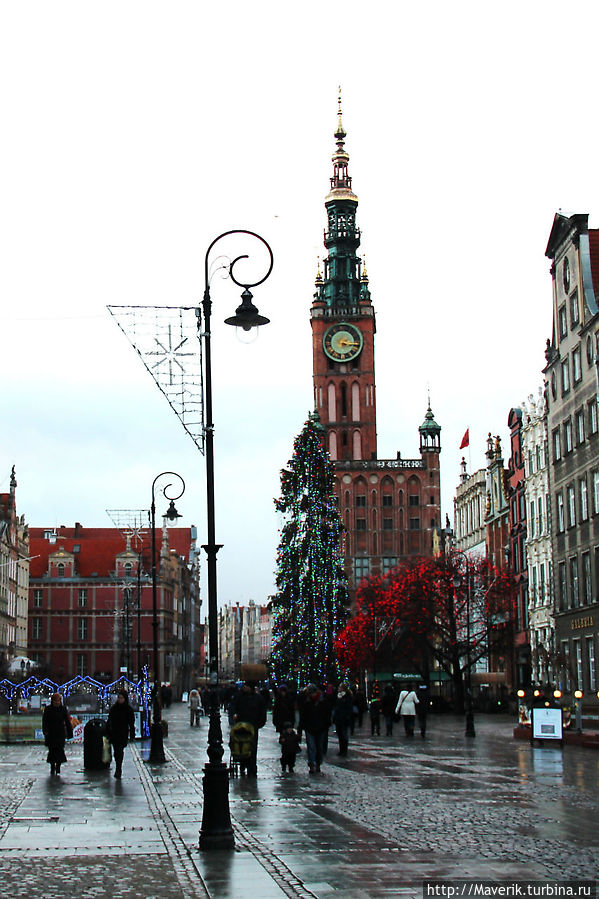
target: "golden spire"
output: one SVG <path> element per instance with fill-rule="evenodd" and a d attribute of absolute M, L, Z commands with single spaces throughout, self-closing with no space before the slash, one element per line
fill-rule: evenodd
<path fill-rule="evenodd" d="M 320 258 L 318 255 L 317 260 L 317 270 L 316 279 L 315 279 L 317 284 L 322 283 L 322 276 L 320 268 Z"/>
<path fill-rule="evenodd" d="M 368 282 L 368 276 L 366 266 L 366 258 L 364 254 L 362 257 L 362 265 L 363 263 L 361 278 L 359 279 L 363 282 Z"/>
<path fill-rule="evenodd" d="M 339 84 L 338 93 L 338 121 L 337 130 L 335 134 L 336 139 L 337 137 L 338 149 L 343 151 L 344 139 L 346 137 L 346 133 L 344 130 L 342 120 L 342 108 L 341 87 Z"/>

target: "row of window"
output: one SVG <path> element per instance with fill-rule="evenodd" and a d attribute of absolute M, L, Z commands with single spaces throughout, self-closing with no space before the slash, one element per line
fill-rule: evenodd
<path fill-rule="evenodd" d="M 382 529 L 386 531 L 391 531 L 394 527 L 393 518 L 382 518 Z M 416 517 L 411 517 L 409 520 L 409 530 L 420 530 L 420 518 Z M 365 518 L 356 518 L 356 530 L 361 531 L 367 531 L 367 523 Z M 433 520 L 432 527 L 436 526 Z M 402 526 L 400 521 L 400 527 Z"/>
<path fill-rule="evenodd" d="M 536 500 L 531 500 L 529 504 L 529 512 L 527 522 L 527 532 L 529 540 L 549 533 L 549 517 L 548 513 L 549 507 L 549 495 L 544 496 L 538 496 Z"/>
<path fill-rule="evenodd" d="M 597 584 L 597 596 L 593 597 L 591 557 L 590 551 L 582 553 L 580 557 L 572 556 L 568 560 L 559 562 L 558 567 L 558 585 L 560 610 L 564 611 L 587 605 L 599 600 L 599 547 L 595 547 L 595 572 Z"/>
<path fill-rule="evenodd" d="M 561 641 L 561 653 L 566 661 L 567 659 L 565 683 L 560 686 L 570 691 L 574 688 L 581 688 L 585 693 L 597 691 L 597 680 L 595 648 L 595 643 L 593 635 L 582 638 L 575 638 Z M 572 674 L 573 674 L 576 682 L 572 684 Z"/>
<path fill-rule="evenodd" d="M 357 585 L 365 578 L 369 576 L 370 572 L 370 559 L 365 557 L 361 558 L 359 557 L 354 560 L 354 581 Z M 382 574 L 387 574 L 398 565 L 398 558 L 393 556 L 387 556 L 381 558 Z"/>
<path fill-rule="evenodd" d="M 562 426 L 553 430 L 553 447 L 554 461 L 558 461 L 573 450 L 575 438 L 577 447 L 585 442 L 587 426 L 589 435 L 597 434 L 599 428 L 597 400 L 593 399 L 588 405 L 585 424 L 585 409 L 578 409 L 574 416 L 574 422 L 570 416 L 563 422 Z"/>
<path fill-rule="evenodd" d="M 84 618 L 79 618 L 77 621 L 77 640 L 87 640 L 89 631 L 88 619 Z M 43 624 L 46 619 L 33 617 L 31 620 L 32 622 L 32 639 L 42 639 L 43 635 Z"/>
<path fill-rule="evenodd" d="M 547 447 L 544 441 L 543 444 L 539 443 L 535 444 L 534 451 L 531 447 L 527 453 L 527 457 L 525 460 L 525 477 L 528 477 L 537 471 L 539 471 L 545 468 L 547 464 Z"/>
<path fill-rule="evenodd" d="M 33 590 L 33 608 L 43 608 L 43 589 L 37 588 Z M 78 591 L 78 608 L 86 608 L 88 604 L 88 592 L 87 588 L 80 588 Z"/>
<path fill-rule="evenodd" d="M 565 500 L 563 490 L 556 492 L 557 529 L 558 533 L 576 525 L 577 521 L 586 521 L 589 517 L 589 502 L 587 476 L 578 479 L 578 503 L 576 495 L 576 487 L 574 483 L 567 485 L 565 489 Z M 599 471 L 592 471 L 591 476 L 592 504 L 592 514 L 599 514 Z"/>
<path fill-rule="evenodd" d="M 366 507 L 367 503 L 367 499 L 366 494 L 359 494 L 355 496 L 355 507 Z M 382 507 L 389 507 L 393 506 L 393 494 L 385 494 L 381 497 Z M 408 497 L 408 504 L 412 507 L 416 507 L 420 505 L 420 496 L 410 494 Z M 403 491 L 400 491 L 400 505 L 403 505 Z M 434 497 L 430 496 L 430 504 L 433 506 L 435 502 Z M 350 496 L 348 491 L 347 498 Z"/>
<path fill-rule="evenodd" d="M 128 562 L 123 565 L 123 577 L 133 577 L 133 563 Z M 65 563 L 61 562 L 56 565 L 56 577 L 65 577 L 65 573 L 66 569 Z M 72 563 L 69 563 L 69 568 L 71 568 Z"/>
<path fill-rule="evenodd" d="M 582 371 L 582 357 L 580 344 L 570 354 L 571 358 L 567 355 L 561 362 L 560 370 L 561 374 L 561 395 L 564 396 L 570 391 L 572 384 L 576 385 L 581 382 L 583 374 Z M 587 362 L 590 368 L 594 362 L 593 345 L 590 336 L 587 341 Z M 551 390 L 554 401 L 557 396 L 557 384 L 555 372 L 553 372 L 551 378 Z"/>
<path fill-rule="evenodd" d="M 532 608 L 546 605 L 550 599 L 550 562 L 543 562 L 537 565 L 533 565 L 530 569 L 529 576 L 529 604 Z"/>
<path fill-rule="evenodd" d="M 564 339 L 567 335 L 568 331 L 568 312 L 567 305 L 569 305 L 570 322 L 570 329 L 573 330 L 580 322 L 580 314 L 578 298 L 578 291 L 574 290 L 569 298 L 569 304 L 565 302 L 561 305 L 558 311 L 558 322 L 560 339 Z"/>

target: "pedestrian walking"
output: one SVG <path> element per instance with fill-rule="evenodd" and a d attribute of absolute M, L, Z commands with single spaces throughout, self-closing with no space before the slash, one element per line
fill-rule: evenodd
<path fill-rule="evenodd" d="M 200 708 L 201 702 L 200 695 L 197 689 L 194 688 L 190 691 L 188 700 L 190 716 L 190 726 L 200 726 Z"/>
<path fill-rule="evenodd" d="M 375 734 L 380 735 L 380 722 L 381 702 L 378 682 L 373 685 L 369 708 L 369 712 L 371 727 L 371 737 Z"/>
<path fill-rule="evenodd" d="M 416 709 L 421 736 L 423 738 L 425 738 L 427 721 L 427 716 L 430 703 L 428 693 L 427 685 L 420 685 L 417 691 L 418 703 Z"/>
<path fill-rule="evenodd" d="M 306 700 L 302 707 L 301 723 L 306 736 L 309 773 L 320 773 L 325 747 L 325 740 L 330 724 L 330 705 L 320 689 L 315 684 L 309 684 L 306 691 Z"/>
<path fill-rule="evenodd" d="M 64 750 L 66 739 L 72 739 L 73 731 L 69 715 L 62 702 L 62 697 L 60 693 L 54 693 L 51 698 L 50 704 L 45 707 L 42 719 L 42 728 L 44 736 L 44 742 L 48 749 L 47 761 L 50 765 L 51 776 L 60 775 L 61 764 L 68 762 Z"/>
<path fill-rule="evenodd" d="M 416 711 L 416 706 L 419 702 L 418 698 L 413 689 L 412 684 L 408 684 L 408 688 L 401 691 L 395 711 L 395 715 L 400 715 L 403 721 L 406 736 L 414 737 L 414 726 Z"/>
<path fill-rule="evenodd" d="M 392 686 L 388 684 L 384 687 L 383 696 L 381 702 L 381 712 L 385 721 L 386 736 L 392 736 L 396 701 L 394 692 Z"/>
<path fill-rule="evenodd" d="M 254 729 L 252 752 L 246 768 L 248 777 L 257 777 L 257 754 L 259 729 L 263 727 L 266 722 L 266 703 L 260 694 L 256 692 L 254 683 L 246 681 L 234 700 L 233 705 L 234 718 L 236 722 L 250 723 Z"/>
<path fill-rule="evenodd" d="M 115 779 L 121 779 L 124 751 L 129 739 L 133 740 L 135 736 L 135 715 L 129 703 L 128 693 L 124 690 L 120 690 L 117 695 L 117 700 L 109 710 L 107 728 L 109 741 L 112 745 L 116 765 L 114 775 Z"/>
<path fill-rule="evenodd" d="M 301 748 L 299 742 L 298 736 L 291 722 L 284 722 L 282 726 L 279 738 L 279 743 L 281 746 L 281 765 L 283 773 L 288 769 L 291 774 L 294 770 L 296 758 Z"/>
<path fill-rule="evenodd" d="M 284 726 L 291 721 L 292 727 L 295 722 L 295 700 L 288 689 L 287 684 L 281 684 L 276 694 L 274 701 L 272 715 L 272 722 L 277 732 L 281 733 Z"/>
<path fill-rule="evenodd" d="M 363 689 L 357 688 L 354 692 L 354 698 L 358 728 L 362 728 L 364 715 L 368 708 L 366 695 Z"/>
<path fill-rule="evenodd" d="M 347 684 L 341 684 L 338 691 L 335 705 L 333 711 L 333 721 L 335 725 L 339 746 L 338 756 L 346 756 L 348 751 L 349 733 L 353 717 L 353 697 L 350 689 Z"/>

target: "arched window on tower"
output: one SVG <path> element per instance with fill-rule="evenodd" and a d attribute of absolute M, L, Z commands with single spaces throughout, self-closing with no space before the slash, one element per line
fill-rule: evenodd
<path fill-rule="evenodd" d="M 362 460 L 362 455 L 361 436 L 360 432 L 356 430 L 353 435 L 353 458 L 356 460 Z"/>
<path fill-rule="evenodd" d="M 336 461 L 338 457 L 337 442 L 337 435 L 335 431 L 331 431 L 329 434 L 329 453 L 331 461 Z"/>
<path fill-rule="evenodd" d="M 353 421 L 360 421 L 360 390 L 358 382 L 354 382 L 352 385 L 352 417 Z"/>
<path fill-rule="evenodd" d="M 336 397 L 335 386 L 333 383 L 329 383 L 328 388 L 328 412 L 329 422 L 333 422 L 337 420 L 336 409 Z"/>

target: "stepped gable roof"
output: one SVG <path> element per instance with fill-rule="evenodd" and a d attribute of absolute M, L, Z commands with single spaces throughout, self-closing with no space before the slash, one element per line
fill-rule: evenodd
<path fill-rule="evenodd" d="M 78 577 L 89 577 L 93 574 L 106 576 L 115 569 L 115 557 L 126 550 L 127 544 L 125 536 L 115 528 L 61 528 L 57 530 L 56 542 L 52 543 L 43 536 L 47 528 L 29 528 L 30 537 L 29 550 L 32 557 L 30 564 L 30 577 L 39 578 L 48 572 L 48 557 L 62 548 L 75 556 Z M 169 548 L 189 562 L 191 541 L 189 528 L 168 528 Z M 162 545 L 162 529 L 156 528 L 156 550 L 159 555 Z M 145 554 L 149 554 L 150 544 L 149 528 L 144 538 L 143 549 Z M 75 546 L 79 547 L 78 552 L 73 552 Z"/>

